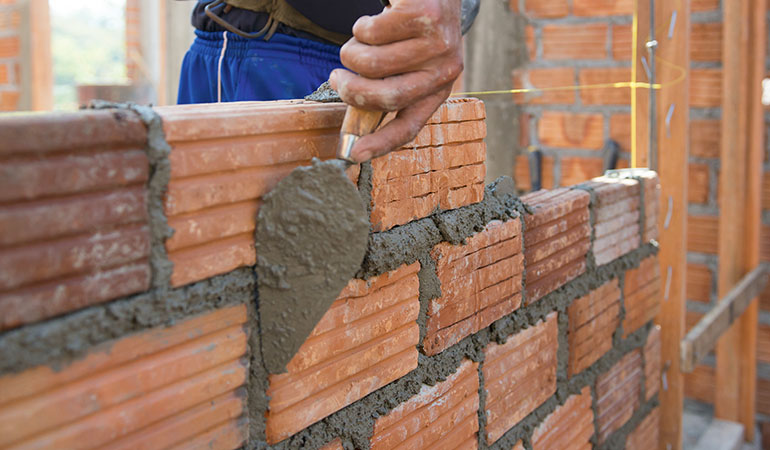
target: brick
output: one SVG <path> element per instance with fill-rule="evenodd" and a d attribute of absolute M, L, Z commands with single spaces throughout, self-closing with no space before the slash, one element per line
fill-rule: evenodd
<path fill-rule="evenodd" d="M 490 445 L 497 441 L 504 433 L 533 411 L 556 391 L 556 381 L 558 338 L 557 313 L 551 313 L 545 320 L 508 338 L 505 344 L 490 343 L 485 350 L 485 360 L 482 370 L 485 381 L 487 417 L 486 442 Z"/>
<path fill-rule="evenodd" d="M 602 148 L 604 139 L 604 121 L 602 116 L 597 114 L 574 114 L 558 112 L 545 112 L 539 120 L 538 131 L 540 142 L 544 145 L 549 147 L 570 148 L 581 148 L 597 150 Z"/>
<path fill-rule="evenodd" d="M 647 242 L 658 238 L 658 222 L 660 207 L 660 181 L 658 175 L 653 171 L 648 171 L 639 175 L 639 179 L 642 181 L 644 200 L 644 211 L 645 223 L 642 238 L 642 242 Z"/>
<path fill-rule="evenodd" d="M 569 6 L 567 0 L 526 0 L 524 6 L 526 14 L 533 18 L 555 18 L 564 17 L 569 14 Z"/>
<path fill-rule="evenodd" d="M 91 446 L 123 448 L 163 448 L 191 443 L 218 443 L 217 448 L 239 448 L 245 441 L 245 427 L 240 419 L 246 407 L 240 388 L 244 385 L 247 375 L 247 365 L 242 359 L 247 351 L 247 337 L 244 327 L 247 317 L 245 305 L 238 305 L 189 319 L 171 327 L 152 329 L 97 346 L 84 357 L 59 370 L 44 366 L 0 378 L 0 442 L 3 446 L 12 445 L 53 448 L 75 448 L 86 442 Z M 206 433 L 213 428 L 219 428 L 217 433 Z"/>
<path fill-rule="evenodd" d="M 707 158 L 720 158 L 721 136 L 721 124 L 720 120 L 714 120 L 708 119 L 706 120 L 692 120 L 690 126 L 690 152 L 692 156 Z"/>
<path fill-rule="evenodd" d="M 524 70 L 522 69 L 514 70 L 513 75 L 513 84 L 515 89 L 550 88 L 557 88 L 570 87 L 576 85 L 575 76 L 575 69 L 567 67 L 563 68 L 533 69 Z M 542 92 L 534 92 L 530 93 L 514 94 L 514 99 L 517 103 L 538 104 L 552 105 L 555 104 L 574 104 L 576 97 L 575 91 L 570 89 Z"/>
<path fill-rule="evenodd" d="M 602 175 L 604 171 L 604 164 L 602 158 L 563 157 L 561 160 L 561 179 L 559 184 L 562 186 L 572 186 Z"/>
<path fill-rule="evenodd" d="M 661 330 L 660 326 L 654 326 L 650 331 L 647 341 L 642 351 L 644 359 L 645 383 L 645 398 L 649 401 L 660 389 L 662 365 L 661 360 Z"/>
<path fill-rule="evenodd" d="M 686 278 L 687 282 L 686 289 L 686 296 L 688 300 L 704 303 L 709 303 L 711 299 L 713 276 L 710 268 L 706 265 L 687 263 L 687 273 Z"/>
<path fill-rule="evenodd" d="M 516 158 L 516 165 L 514 170 L 516 186 L 518 190 L 527 191 L 531 190 L 531 181 L 528 158 L 527 155 L 521 155 Z M 549 156 L 543 156 L 542 161 L 542 170 L 541 179 L 542 187 L 546 189 L 550 189 L 554 188 L 554 158 Z"/>
<path fill-rule="evenodd" d="M 573 15 L 578 16 L 595 17 L 602 16 L 625 15 L 629 15 L 633 14 L 634 8 L 634 2 L 631 0 L 574 0 L 573 5 Z"/>
<path fill-rule="evenodd" d="M 765 363 L 770 362 L 770 326 L 760 323 L 758 327 L 757 350 L 757 360 Z"/>
<path fill-rule="evenodd" d="M 543 190 L 528 194 L 520 199 L 534 210 L 534 214 L 524 216 L 527 231 L 533 230 L 540 226 L 557 219 L 562 216 L 570 213 L 582 208 L 587 208 L 590 200 L 590 195 L 584 191 L 574 190 L 570 190 L 566 188 L 561 188 L 553 190 Z M 530 238 L 530 234 L 526 232 L 525 237 L 527 246 L 533 243 Z"/>
<path fill-rule="evenodd" d="M 689 164 L 688 177 L 688 203 L 699 203 L 703 204 L 708 203 L 710 179 L 709 172 L 709 166 L 705 164 L 693 163 Z"/>
<path fill-rule="evenodd" d="M 526 46 L 530 61 L 531 60 L 535 60 L 537 57 L 537 45 L 535 33 L 535 28 L 530 25 L 525 27 L 524 33 Z M 511 0 L 516 1 L 518 0 Z"/>
<path fill-rule="evenodd" d="M 700 365 L 695 368 L 693 372 L 684 375 L 684 382 L 683 384 L 686 397 L 700 401 L 705 403 L 709 403 L 713 404 L 715 396 L 715 387 L 716 383 L 715 378 L 714 368 L 708 366 Z"/>
<path fill-rule="evenodd" d="M 630 151 L 631 134 L 631 128 L 630 124 L 631 120 L 630 115 L 626 114 L 615 114 L 610 117 L 610 138 L 618 143 L 623 151 L 628 152 Z"/>
<path fill-rule="evenodd" d="M 479 405 L 478 389 L 479 391 L 478 364 L 465 360 L 456 371 L 444 381 L 433 386 L 424 385 L 418 394 L 375 421 L 373 434 L 370 440 L 372 450 L 385 450 L 398 448 L 428 448 L 450 435 L 453 430 L 460 429 L 467 432 L 453 438 L 451 442 L 456 443 L 474 439 L 479 427 L 477 413 Z M 460 425 L 467 423 L 476 423 L 469 428 Z"/>
<path fill-rule="evenodd" d="M 628 450 L 641 450 L 654 449 L 659 447 L 660 439 L 660 412 L 659 408 L 655 408 L 627 437 L 625 448 Z"/>
<path fill-rule="evenodd" d="M 627 354 L 622 358 L 608 371 L 598 376 L 595 387 L 596 395 L 596 405 L 598 432 L 598 441 L 600 445 L 604 443 L 610 435 L 628 421 L 640 404 L 641 381 L 643 372 L 641 353 L 638 349 Z"/>
<path fill-rule="evenodd" d="M 607 47 L 608 25 L 601 23 L 568 25 L 547 25 L 542 28 L 543 59 L 548 60 L 571 59 L 605 59 L 607 55 Z"/>
<path fill-rule="evenodd" d="M 0 29 L 7 30 L 20 28 L 21 23 L 21 19 L 20 12 L 14 9 L 5 9 L 2 11 L 0 11 Z"/>
<path fill-rule="evenodd" d="M 656 257 L 651 257 L 642 261 L 638 268 L 627 271 L 624 286 L 624 304 L 626 312 L 623 322 L 624 337 L 626 337 L 654 319 L 659 314 L 662 297 L 662 289 L 659 262 Z"/>
<path fill-rule="evenodd" d="M 0 84 L 9 84 L 10 82 L 9 69 L 9 64 L 0 64 Z M 0 20 L 2 20 L 2 13 L 0 13 Z"/>
<path fill-rule="evenodd" d="M 640 215 L 639 204 L 640 186 L 638 181 L 631 179 L 621 179 L 609 177 L 598 177 L 585 184 L 594 191 L 596 201 L 593 207 L 595 217 L 593 251 L 597 265 L 603 265 L 639 247 L 640 240 L 639 219 Z"/>
<path fill-rule="evenodd" d="M 762 210 L 770 210 L 770 173 L 765 172 L 763 175 L 762 188 Z"/>
<path fill-rule="evenodd" d="M 19 57 L 20 53 L 20 40 L 18 36 L 9 36 L 7 37 L 0 38 L 0 58 L 5 59 L 15 58 Z"/>
<path fill-rule="evenodd" d="M 419 338 L 419 328 L 416 322 L 419 311 L 419 282 L 416 276 L 420 265 L 416 263 L 367 281 L 353 280 L 343 291 L 287 366 L 288 373 L 270 376 L 267 394 L 270 398 L 267 420 L 267 442 L 275 444 L 406 374 L 417 367 L 417 345 Z"/>
<path fill-rule="evenodd" d="M 607 88 L 585 89 L 580 91 L 580 96 L 584 105 L 626 105 L 630 104 L 630 88 L 621 88 L 609 87 Z M 588 69 L 581 69 L 579 73 L 579 83 L 582 85 L 595 85 L 630 81 L 631 77 L 630 69 L 626 68 L 592 68 Z"/>
<path fill-rule="evenodd" d="M 439 243 L 430 254 L 436 262 L 437 272 L 442 288 L 442 297 L 430 301 L 427 312 L 426 333 L 423 343 L 424 353 L 434 355 L 455 344 L 467 336 L 475 333 L 503 316 L 511 313 L 521 305 L 521 298 L 523 265 L 521 223 L 517 218 L 504 223 L 499 221 L 490 222 L 483 231 L 469 238 L 466 245 L 452 245 L 448 243 Z"/>
<path fill-rule="evenodd" d="M 169 253 L 169 259 L 174 265 L 174 270 L 171 277 L 171 286 L 181 286 L 218 275 L 227 273 L 240 267 L 256 265 L 256 255 L 253 238 L 253 231 L 211 242 L 197 247 L 186 248 Z"/>
<path fill-rule="evenodd" d="M 568 307 L 569 323 L 568 333 L 569 351 L 569 362 L 568 371 L 570 376 L 577 374 L 589 367 L 612 348 L 612 339 L 619 322 L 620 302 L 620 291 L 617 279 L 614 279 L 583 297 L 577 299 Z"/>
<path fill-rule="evenodd" d="M 690 74 L 690 103 L 691 107 L 699 107 L 703 108 L 716 107 L 720 107 L 722 99 L 722 78 L 721 69 L 691 69 Z"/>
<path fill-rule="evenodd" d="M 630 61 L 632 57 L 633 38 L 631 25 L 613 25 L 612 30 L 612 56 L 614 60 Z"/>
<path fill-rule="evenodd" d="M 714 216 L 690 215 L 688 218 L 687 229 L 687 251 L 694 252 L 717 255 L 718 233 L 718 217 Z"/>
<path fill-rule="evenodd" d="M 0 111 L 11 112 L 16 111 L 19 107 L 20 92 L 16 90 L 7 90 L 3 91 L 0 91 Z"/>
<path fill-rule="evenodd" d="M 710 11 L 714 10 L 719 9 L 719 0 L 693 0 L 691 3 L 691 8 L 692 12 L 697 12 Z"/>
<path fill-rule="evenodd" d="M 722 62 L 722 23 L 716 23 L 693 23 L 690 36 L 691 41 L 691 60 L 695 62 Z"/>
<path fill-rule="evenodd" d="M 535 430 L 532 437 L 532 450 L 548 450 L 552 449 L 575 450 L 592 449 L 590 439 L 594 432 L 592 403 L 590 387 L 586 386 L 582 390 L 579 395 L 571 395 L 564 404 L 560 406 L 543 421 Z"/>

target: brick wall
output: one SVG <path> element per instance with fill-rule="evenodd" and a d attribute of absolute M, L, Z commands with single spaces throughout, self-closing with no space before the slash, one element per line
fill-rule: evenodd
<path fill-rule="evenodd" d="M 600 177 L 574 187 L 540 191 L 518 198 L 510 177 L 485 186 L 484 103 L 462 98 L 443 104 L 415 141 L 399 151 L 349 172 L 370 208 L 372 234 L 357 278 L 350 280 L 281 373 L 268 373 L 262 351 L 261 321 L 254 235 L 260 199 L 294 168 L 333 154 L 345 106 L 294 101 L 154 108 L 141 107 L 0 118 L 0 139 L 11 144 L 0 149 L 0 237 L 0 447 L 239 448 L 391 448 L 404 444 L 413 448 L 553 448 L 567 442 L 575 448 L 615 448 L 629 442 L 642 447 L 656 438 L 661 335 L 651 322 L 660 292 L 654 228 L 644 221 L 656 214 L 657 175 Z M 616 213 L 630 233 L 624 235 L 611 216 Z M 287 309 L 286 317 L 306 313 Z"/>
<path fill-rule="evenodd" d="M 16 111 L 19 106 L 20 93 L 22 80 L 20 79 L 21 49 L 21 19 L 20 2 L 13 0 L 0 1 L 0 112 L 7 111 Z"/>

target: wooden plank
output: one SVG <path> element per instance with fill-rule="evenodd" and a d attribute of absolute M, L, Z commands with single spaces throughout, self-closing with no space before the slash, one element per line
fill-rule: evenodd
<path fill-rule="evenodd" d="M 631 126 L 632 136 L 635 140 L 636 157 L 633 161 L 632 168 L 638 168 L 650 167 L 649 145 L 650 141 L 650 89 L 631 89 L 632 108 L 637 112 L 632 117 L 632 122 Z M 635 25 L 637 29 L 636 47 L 631 57 L 635 57 L 636 64 L 632 64 L 632 82 L 650 83 L 651 81 L 648 71 L 652 66 L 646 44 L 650 35 L 650 0 L 645 0 L 636 1 Z"/>
<path fill-rule="evenodd" d="M 689 137 L 689 70 L 680 84 L 669 84 L 681 76 L 681 69 L 690 67 L 690 1 L 656 0 L 655 6 L 656 38 L 659 44 L 657 49 L 656 80 L 665 86 L 658 93 L 656 104 L 657 128 L 657 165 L 661 183 L 661 210 L 659 214 L 661 281 L 668 295 L 663 298 L 660 313 L 656 321 L 662 328 L 662 360 L 666 382 L 660 393 L 661 415 L 660 428 L 660 449 L 677 450 L 682 449 L 682 420 L 684 397 L 684 382 L 680 367 L 679 347 L 685 333 L 687 224 Z M 670 221 L 666 222 L 668 214 L 671 207 Z M 670 122 L 666 120 L 671 110 Z"/>
<path fill-rule="evenodd" d="M 770 272 L 770 265 L 764 264 L 759 266 L 749 274 L 737 285 L 689 331 L 681 344 L 681 354 L 682 372 L 687 373 L 692 372 L 697 364 L 714 348 L 718 340 L 744 312 L 762 291 L 767 283 Z"/>
<path fill-rule="evenodd" d="M 757 109 L 755 103 L 760 101 L 757 52 L 762 51 L 761 63 L 764 67 L 764 18 L 757 20 L 756 8 L 766 11 L 765 0 L 738 0 L 724 3 L 721 164 L 719 195 L 720 201 L 718 293 L 721 298 L 752 268 L 758 263 L 759 231 L 759 200 L 762 177 L 756 172 L 761 169 L 761 157 L 757 159 L 758 145 L 763 139 L 756 115 Z M 715 418 L 743 423 L 746 440 L 751 441 L 754 435 L 756 379 L 756 347 L 758 306 L 755 300 L 739 320 L 721 337 L 717 345 Z"/>
<path fill-rule="evenodd" d="M 29 18 L 30 28 L 29 32 L 30 50 L 29 60 L 30 66 L 31 109 L 35 111 L 47 111 L 53 109 L 53 74 L 52 70 L 53 64 L 51 50 L 51 29 L 49 5 L 48 0 L 29 0 Z"/>

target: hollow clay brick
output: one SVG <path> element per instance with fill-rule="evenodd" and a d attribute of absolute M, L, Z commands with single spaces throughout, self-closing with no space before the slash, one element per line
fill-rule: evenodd
<path fill-rule="evenodd" d="M 551 88 L 575 85 L 575 69 L 571 67 L 559 67 L 561 68 L 523 69 L 518 69 L 513 71 L 513 84 L 515 89 Z M 556 90 L 552 91 L 523 93 L 521 94 L 514 94 L 514 100 L 518 103 L 538 104 L 545 105 L 563 104 L 570 105 L 575 103 L 576 96 L 576 92 L 569 90 Z"/>
<path fill-rule="evenodd" d="M 482 369 L 485 381 L 487 417 L 486 440 L 490 445 L 497 441 L 503 434 L 540 405 L 556 391 L 556 381 L 558 337 L 557 313 L 551 313 L 545 320 L 508 338 L 505 344 L 490 343 L 485 350 L 485 361 Z"/>
<path fill-rule="evenodd" d="M 490 222 L 484 230 L 467 239 L 467 243 L 463 245 L 439 244 L 432 250 L 431 255 L 436 262 L 437 274 L 442 286 L 442 297 L 431 300 L 428 307 L 426 327 L 427 331 L 423 344 L 424 353 L 434 355 L 517 309 L 521 303 L 523 256 L 521 252 L 521 222 L 516 219 L 505 222 L 497 221 Z"/>
<path fill-rule="evenodd" d="M 569 322 L 568 334 L 569 350 L 569 366 L 568 371 L 570 376 L 574 375 L 589 367 L 612 348 L 613 335 L 619 322 L 620 302 L 620 291 L 617 279 L 613 279 L 585 296 L 575 300 L 568 308 Z"/>
<path fill-rule="evenodd" d="M 609 88 L 585 89 L 580 91 L 580 98 L 584 105 L 629 105 L 631 97 L 629 89 Z M 591 85 L 624 82 L 629 81 L 630 74 L 628 68 L 604 68 L 586 68 L 579 71 L 578 81 L 582 85 Z M 632 0 L 624 0 L 620 2 L 613 0 L 579 0 L 584 2 L 589 1 L 593 2 L 599 1 L 613 4 L 618 3 L 632 3 Z M 575 5 L 576 11 L 579 6 Z"/>
<path fill-rule="evenodd" d="M 583 23 L 576 25 L 546 25 L 542 27 L 542 36 L 541 40 L 543 51 L 542 56 L 544 60 L 596 59 L 596 60 L 607 59 L 607 47 L 608 25 L 604 23 L 593 23 L 587 24 Z M 598 117 L 601 130 L 601 116 Z M 601 132 L 598 139 L 601 140 Z M 584 147 L 579 145 L 577 147 Z"/>
<path fill-rule="evenodd" d="M 420 264 L 416 263 L 366 281 L 352 280 L 319 323 L 314 331 L 287 366 L 288 374 L 270 375 L 270 386 L 267 393 L 270 399 L 267 421 L 267 439 L 270 444 L 279 442 L 301 430 L 406 374 L 417 367 L 417 345 L 419 338 L 419 329 L 416 322 L 419 312 L 419 288 L 417 276 Z"/>
<path fill-rule="evenodd" d="M 661 361 L 661 330 L 660 326 L 654 326 L 649 333 L 648 338 L 643 350 L 645 377 L 645 389 L 646 399 L 649 400 L 660 390 L 662 364 Z"/>
<path fill-rule="evenodd" d="M 529 16 L 535 18 L 555 18 L 567 16 L 569 13 L 569 6 L 567 0 L 525 0 L 524 12 Z"/>
<path fill-rule="evenodd" d="M 593 419 L 593 413 L 591 408 L 592 402 L 590 387 L 586 386 L 579 394 L 571 396 L 564 404 L 560 406 L 543 421 L 535 430 L 532 437 L 532 444 L 533 450 L 548 450 L 552 449 L 575 450 L 592 449 L 590 439 L 594 432 Z"/>
<path fill-rule="evenodd" d="M 659 311 L 662 298 L 661 280 L 659 263 L 657 257 L 651 257 L 642 261 L 639 267 L 626 272 L 624 290 L 624 301 L 626 313 L 623 323 L 624 336 L 628 336 L 656 317 Z"/>
<path fill-rule="evenodd" d="M 246 381 L 247 365 L 242 359 L 247 349 L 247 337 L 243 326 L 247 320 L 246 307 L 239 305 L 195 317 L 168 328 L 158 328 L 96 346 L 83 358 L 57 370 L 44 366 L 0 378 L 0 446 L 16 445 L 24 447 L 75 448 L 87 443 L 89 447 L 142 448 L 170 447 L 194 441 L 211 442 L 204 434 L 214 426 L 245 430 L 238 422 L 245 408 L 244 397 L 238 390 Z M 242 432 L 241 439 L 232 439 L 220 448 L 237 448 L 244 443 Z"/>
<path fill-rule="evenodd" d="M 627 437 L 625 448 L 627 450 L 642 450 L 658 448 L 660 444 L 660 412 L 659 408 L 655 408 L 648 416 L 644 418 L 641 422 Z"/>
<path fill-rule="evenodd" d="M 376 450 L 383 450 L 399 448 L 437 448 L 437 443 L 456 429 L 467 430 L 460 424 L 470 421 L 477 421 L 477 412 L 479 404 L 478 391 L 479 387 L 478 364 L 465 360 L 454 374 L 450 375 L 446 380 L 433 386 L 424 385 L 418 394 L 375 421 L 374 430 L 371 440 L 371 449 Z M 453 437 L 451 446 L 475 437 L 476 430 Z"/>
<path fill-rule="evenodd" d="M 706 108 L 712 107 L 717 108 L 721 106 L 722 102 L 722 69 L 701 68 L 690 70 L 690 87 L 689 98 L 691 107 Z"/>
<path fill-rule="evenodd" d="M 596 392 L 596 402 L 597 422 L 599 430 L 598 440 L 602 445 L 612 433 L 617 430 L 631 418 L 634 412 L 640 405 L 641 380 L 643 371 L 641 354 L 638 349 L 629 353 L 622 358 L 608 371 L 600 375 L 597 379 L 595 388 Z"/>
<path fill-rule="evenodd" d="M 533 283 L 526 283 L 526 306 L 531 304 L 570 281 L 585 273 L 587 265 L 585 260 L 581 258 L 582 259 L 573 261 Z"/>
<path fill-rule="evenodd" d="M 629 15 L 633 14 L 634 8 L 634 4 L 633 0 L 575 0 L 573 3 L 573 13 L 575 16 L 588 17 L 597 17 L 621 15 Z"/>

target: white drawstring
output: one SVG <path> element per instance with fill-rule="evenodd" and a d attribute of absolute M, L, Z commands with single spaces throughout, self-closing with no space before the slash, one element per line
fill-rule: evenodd
<path fill-rule="evenodd" d="M 223 34 L 223 44 L 219 60 L 218 67 L 217 90 L 217 102 L 221 104 L 222 98 L 222 66 L 226 51 L 228 42 L 227 33 L 226 30 Z"/>

